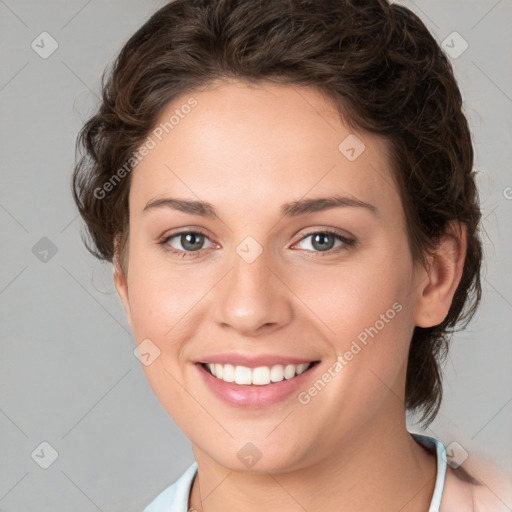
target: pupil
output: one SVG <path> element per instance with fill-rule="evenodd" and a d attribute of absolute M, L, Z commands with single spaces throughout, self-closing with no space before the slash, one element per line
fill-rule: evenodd
<path fill-rule="evenodd" d="M 202 237 L 203 236 L 199 234 L 189 233 L 183 236 L 182 237 L 182 244 L 185 249 L 190 250 L 196 250 L 200 248 L 201 244 L 201 240 L 197 242 L 197 239 Z M 195 243 L 190 241 L 192 238 L 192 240 L 196 239 Z M 183 238 L 185 239 L 185 243 L 183 243 Z"/>
<path fill-rule="evenodd" d="M 319 247 L 315 247 L 316 249 L 325 250 L 332 248 L 333 238 L 330 234 L 324 233 L 318 233 L 314 238 L 313 243 L 314 247 L 318 240 L 320 244 Z M 331 243 L 329 245 L 328 241 L 326 245 L 326 239 L 331 239 Z"/>

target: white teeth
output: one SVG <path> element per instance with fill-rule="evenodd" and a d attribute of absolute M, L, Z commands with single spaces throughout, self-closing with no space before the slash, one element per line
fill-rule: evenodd
<path fill-rule="evenodd" d="M 219 364 L 215 364 L 215 376 L 221 379 L 223 378 L 223 365 Z"/>
<path fill-rule="evenodd" d="M 288 364 L 284 369 L 284 378 L 286 379 L 290 379 L 294 377 L 296 372 L 296 366 L 291 364 Z"/>
<path fill-rule="evenodd" d="M 308 367 L 309 365 L 308 363 L 304 363 L 297 366 L 297 368 L 296 373 L 299 374 L 303 373 Z"/>
<path fill-rule="evenodd" d="M 226 382 L 234 382 L 235 380 L 235 370 L 234 366 L 230 364 L 225 364 L 227 365 L 223 365 L 223 375 L 222 379 Z"/>
<path fill-rule="evenodd" d="M 206 366 L 212 375 L 226 382 L 234 382 L 240 385 L 267 385 L 271 383 L 279 382 L 285 379 L 290 379 L 304 372 L 310 367 L 312 363 L 304 363 L 297 365 L 290 364 L 286 365 L 263 366 L 252 369 L 244 366 L 234 366 L 230 364 L 208 363 Z"/>
<path fill-rule="evenodd" d="M 237 366 L 235 369 L 235 376 L 234 374 L 236 384 L 245 385 L 250 385 L 251 383 L 251 370 L 250 368 L 241 366 Z"/>
<path fill-rule="evenodd" d="M 273 382 L 279 382 L 283 380 L 284 378 L 284 367 L 281 365 L 276 365 L 271 368 L 270 373 L 270 380 Z"/>
<path fill-rule="evenodd" d="M 267 367 L 257 367 L 252 370 L 252 383 L 256 385 L 265 385 L 270 383 L 270 369 Z"/>

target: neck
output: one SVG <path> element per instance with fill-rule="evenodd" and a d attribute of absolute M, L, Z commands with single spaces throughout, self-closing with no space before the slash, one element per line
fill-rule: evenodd
<path fill-rule="evenodd" d="M 240 510 L 247 512 L 266 511 L 291 512 L 309 510 L 339 510 L 342 503 L 344 511 L 377 510 L 385 511 L 422 512 L 428 509 L 434 488 L 436 472 L 435 456 L 429 453 L 412 439 L 403 422 L 399 425 L 395 424 L 381 425 L 361 429 L 320 461 L 291 472 L 252 474 L 234 471 L 219 465 L 194 445 L 194 454 L 199 469 L 193 484 L 189 506 L 200 512 L 214 512 Z"/>

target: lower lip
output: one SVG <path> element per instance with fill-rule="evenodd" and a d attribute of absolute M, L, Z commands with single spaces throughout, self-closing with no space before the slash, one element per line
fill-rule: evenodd
<path fill-rule="evenodd" d="M 306 381 L 318 363 L 315 363 L 304 372 L 290 379 L 266 385 L 240 385 L 233 383 L 229 383 L 215 377 L 199 364 L 195 364 L 205 383 L 214 394 L 222 400 L 230 405 L 238 407 L 255 408 L 259 408 L 271 405 L 280 402 L 301 389 L 304 389 Z"/>

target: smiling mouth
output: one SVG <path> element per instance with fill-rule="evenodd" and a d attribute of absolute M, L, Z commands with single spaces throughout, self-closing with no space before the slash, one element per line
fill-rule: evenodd
<path fill-rule="evenodd" d="M 249 385 L 264 386 L 283 381 L 292 379 L 306 372 L 319 363 L 319 361 L 313 361 L 296 365 L 292 364 L 267 366 L 262 366 L 254 368 L 239 365 L 212 363 L 200 363 L 201 367 L 212 376 L 227 383 L 234 383 L 240 385 Z"/>

